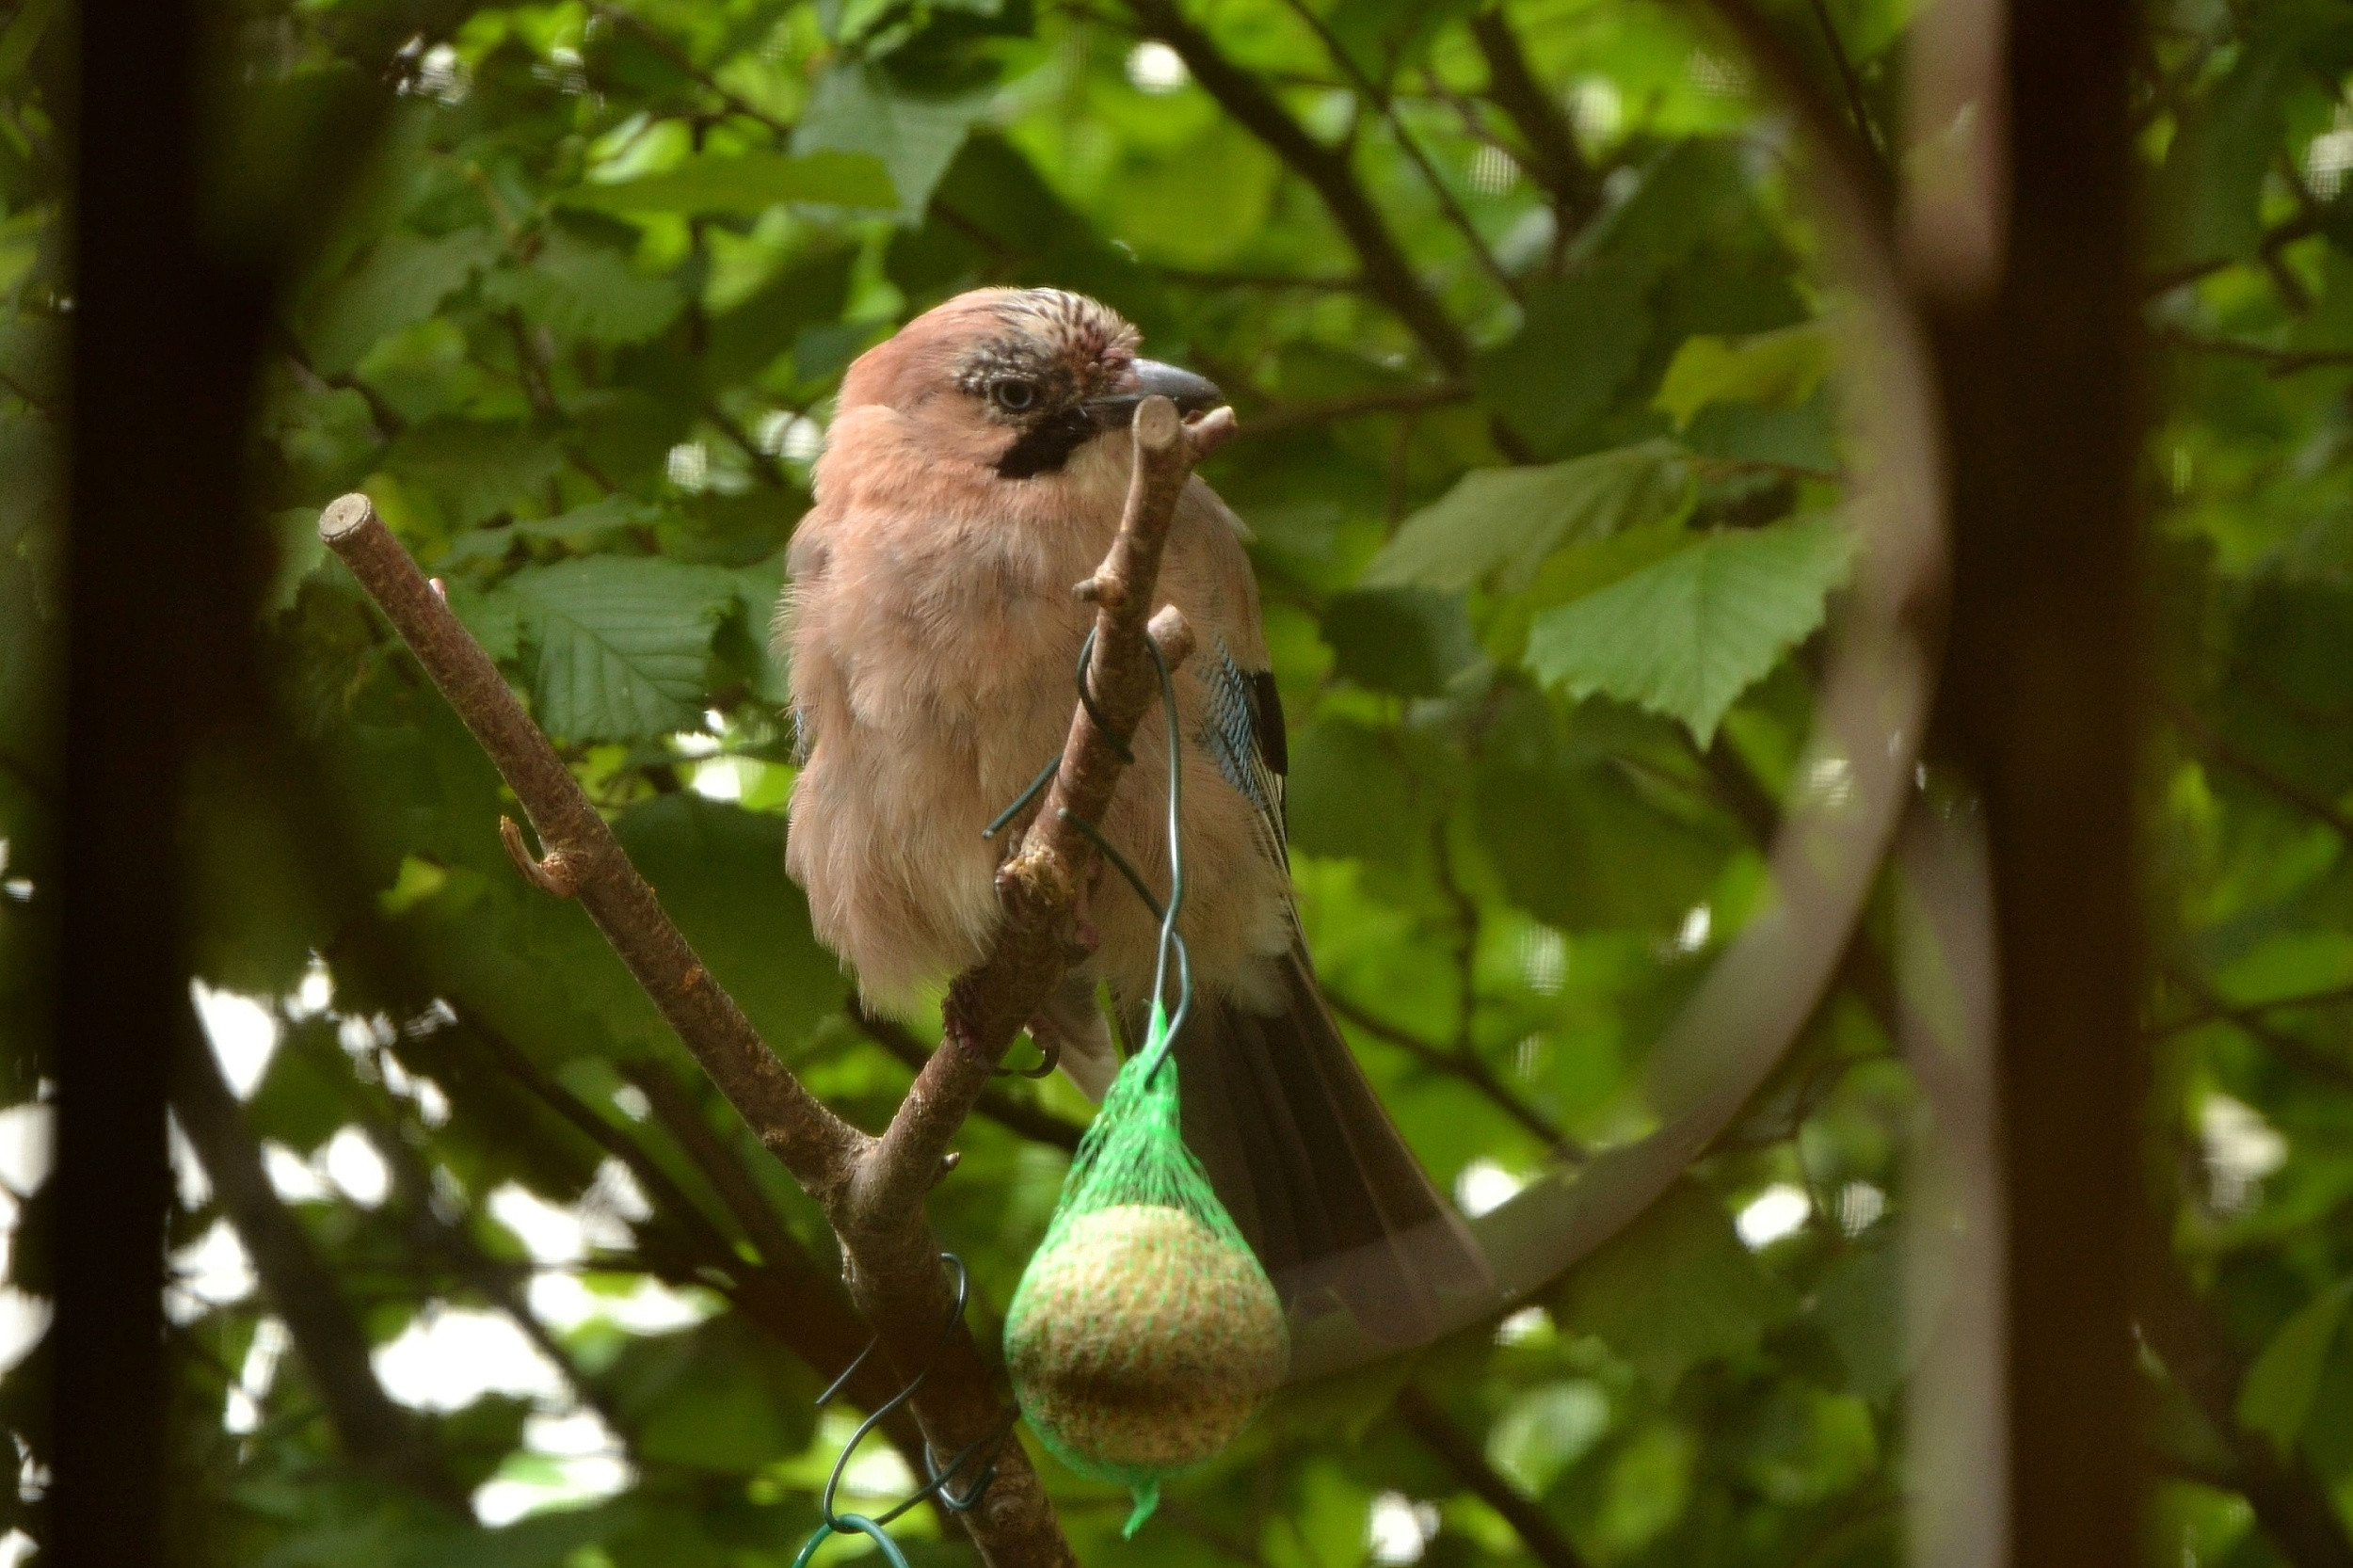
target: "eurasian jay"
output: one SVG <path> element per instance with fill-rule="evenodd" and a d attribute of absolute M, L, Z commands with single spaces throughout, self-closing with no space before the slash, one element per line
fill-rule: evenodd
<path fill-rule="evenodd" d="M 1065 291 L 994 289 L 965 293 L 920 316 L 853 363 L 814 475 L 815 504 L 793 534 L 776 637 L 788 663 L 801 764 L 790 804 L 787 869 L 807 893 L 816 936 L 853 968 L 869 1006 L 898 1013 L 986 954 L 1000 913 L 993 876 L 1011 834 L 990 842 L 981 831 L 1063 748 L 1074 703 L 1074 662 L 1095 615 L 1072 591 L 1105 556 L 1122 516 L 1132 453 L 1127 426 L 1144 395 L 1162 393 L 1192 416 L 1223 402 L 1207 379 L 1137 356 L 1138 333 L 1104 304 Z M 1159 581 L 1157 600 L 1182 608 L 1197 646 L 1176 675 L 1187 894 L 1180 920 L 1197 988 L 1193 1013 L 1176 1045 L 1186 1140 L 1287 1301 L 1313 1309 L 1335 1296 L 1384 1338 L 1417 1337 L 1434 1328 L 1441 1297 L 1481 1288 L 1485 1265 L 1379 1104 L 1319 994 L 1292 903 L 1283 818 L 1286 738 L 1241 522 L 1197 476 L 1179 501 Z M 1096 992 L 1105 984 L 1131 1040 L 1140 1036 L 1153 984 L 1158 920 L 1117 881 L 1095 888 L 1088 910 L 1096 946 L 1032 1026 L 1079 1087 L 1099 1100 L 1120 1060 Z M 1166 900 L 1166 725 L 1156 712 L 1138 728 L 1130 767 L 1099 830 Z"/>

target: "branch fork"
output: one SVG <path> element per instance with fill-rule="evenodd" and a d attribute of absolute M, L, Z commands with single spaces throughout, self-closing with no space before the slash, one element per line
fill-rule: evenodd
<path fill-rule="evenodd" d="M 1003 919 L 990 956 L 950 986 L 944 1035 L 879 1139 L 852 1127 L 812 1096 L 782 1064 L 675 927 L 611 830 L 482 649 L 361 495 L 342 496 L 321 514 L 320 535 L 386 615 L 517 794 L 544 851 L 535 856 L 515 821 L 502 817 L 499 836 L 520 873 L 541 891 L 579 902 L 708 1076 L 829 1219 L 840 1239 L 852 1296 L 902 1381 L 928 1372 L 910 1404 L 933 1451 L 953 1454 L 1003 1434 L 1007 1417 L 994 1374 L 961 1323 L 943 1345 L 938 1331 L 954 1298 L 922 1208 L 925 1194 L 957 1164 L 951 1144 L 1022 1028 L 1065 975 L 1083 927 L 1083 894 L 1099 870 L 1095 846 L 1073 821 L 1100 821 L 1123 775 L 1128 737 L 1160 694 L 1154 652 L 1173 669 L 1192 652 L 1193 632 L 1173 605 L 1147 618 L 1175 508 L 1195 464 L 1235 431 L 1229 408 L 1184 423 L 1169 399 L 1147 398 L 1133 415 L 1133 472 L 1119 532 L 1102 566 L 1074 591 L 1097 610 L 1086 699 L 1077 704 L 1063 757 L 1044 801 L 998 874 Z M 995 1482 L 964 1518 L 984 1558 L 1000 1568 L 1044 1568 L 1075 1562 L 1040 1482 L 1018 1444 L 1000 1444 Z"/>

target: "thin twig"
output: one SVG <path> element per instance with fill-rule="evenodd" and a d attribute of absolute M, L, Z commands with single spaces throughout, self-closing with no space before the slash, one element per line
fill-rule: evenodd
<path fill-rule="evenodd" d="M 1794 110 L 1824 156 L 1836 166 L 1839 178 L 1864 207 L 1859 215 L 1882 227 L 1891 221 L 1895 200 L 1895 183 L 1884 160 L 1827 98 L 1804 62 L 1755 0 L 1695 0 L 1714 13 Z"/>
<path fill-rule="evenodd" d="M 700 87 L 726 104 L 729 113 L 760 123 L 779 139 L 789 138 L 794 128 L 791 123 L 775 118 L 719 83 L 712 73 L 700 66 L 677 42 L 635 14 L 615 7 L 597 5 L 590 7 L 592 16 L 610 25 L 632 32 Z"/>
<path fill-rule="evenodd" d="M 802 1248 L 790 1237 L 752 1178 L 706 1121 L 701 1109 L 674 1076 L 655 1063 L 639 1063 L 624 1066 L 621 1075 L 646 1096 L 653 1115 L 725 1204 L 765 1267 L 776 1268 L 802 1256 Z"/>
<path fill-rule="evenodd" d="M 1458 1480 L 1513 1527 L 1532 1558 L 1546 1568 L 1585 1568 L 1586 1560 L 1539 1504 L 1523 1494 L 1490 1464 L 1477 1442 L 1417 1385 L 1409 1381 L 1399 1394 L 1394 1409 L 1406 1428 L 1453 1472 Z"/>
<path fill-rule="evenodd" d="M 2348 843 L 2353 843 L 2353 820 L 2330 799 L 2285 776 L 2266 763 L 2238 751 L 2201 717 L 2183 704 L 2167 702 L 2163 706 L 2168 716 L 2188 736 L 2196 749 L 2217 762 L 2327 825 Z"/>
<path fill-rule="evenodd" d="M 1163 267 L 1157 269 L 1160 278 L 1189 286 L 1207 288 L 1248 288 L 1330 293 L 1367 293 L 1369 287 L 1361 276 L 1335 277 L 1305 277 L 1225 270 Z"/>
<path fill-rule="evenodd" d="M 2167 1037 L 2220 1021 L 2241 1021 L 2273 1013 L 2329 1007 L 2353 1002 L 2353 986 L 2337 986 L 2250 1003 L 2231 1005 L 2211 998 L 2196 1013 L 2153 1026 L 2149 1032 L 2154 1037 Z"/>
<path fill-rule="evenodd" d="M 1590 1152 L 1513 1091 L 1473 1051 L 1449 1049 L 1371 1014 L 1344 998 L 1327 993 L 1324 1000 L 1335 1015 L 1369 1035 L 1406 1052 L 1430 1070 L 1464 1081 L 1563 1158 L 1581 1160 Z"/>
<path fill-rule="evenodd" d="M 438 1453 L 418 1423 L 391 1399 L 374 1374 L 367 1334 L 298 1222 L 282 1204 L 266 1172 L 261 1146 L 211 1051 L 199 1045 L 180 1053 L 173 1103 L 178 1122 L 204 1168 L 218 1204 L 250 1258 L 272 1306 L 284 1324 L 337 1436 L 354 1464 L 401 1480 L 446 1502 L 463 1501 Z"/>
<path fill-rule="evenodd" d="M 1079 1124 L 992 1087 L 984 1090 L 974 1112 L 1022 1137 L 1074 1153 L 1084 1128 Z M 853 999 L 844 1011 L 853 1026 L 902 1064 L 920 1073 L 932 1053 L 905 1026 L 893 1019 L 869 1013 Z"/>
<path fill-rule="evenodd" d="M 633 1450 L 622 1415 L 580 1367 L 568 1348 L 531 1308 L 526 1286 L 534 1268 L 498 1260 L 486 1252 L 468 1224 L 464 1210 L 445 1215 L 437 1203 L 432 1177 L 426 1164 L 381 1103 L 362 1103 L 357 1109 L 365 1138 L 390 1172 L 394 1210 L 404 1222 L 417 1253 L 438 1260 L 500 1309 L 562 1375 L 578 1401 L 595 1411 Z M 418 1294 L 433 1294 L 438 1282 L 427 1281 Z M 280 1011 L 281 1028 L 288 1022 Z"/>
<path fill-rule="evenodd" d="M 1397 111 L 1390 88 L 1374 81 L 1347 50 L 1324 20 L 1303 0 L 1286 0 L 1291 9 L 1317 37 L 1360 95 L 1370 102 L 1439 204 L 1442 213 L 1465 241 L 1473 257 L 1511 299 L 1522 297 L 1520 281 L 1503 266 L 1441 175 L 1407 129 Z"/>
<path fill-rule="evenodd" d="M 2230 1022 L 2279 1056 L 2341 1090 L 2353 1089 L 2353 1064 L 2335 1058 L 2271 1024 L 2264 1016 L 2264 1006 L 2233 1006 L 2185 969 L 2174 967 L 2168 969 L 2169 978 L 2198 1000 L 2212 1020 Z"/>
<path fill-rule="evenodd" d="M 763 481 L 773 488 L 783 489 L 791 488 L 791 482 L 781 464 L 774 455 L 760 448 L 748 432 L 713 399 L 705 405 L 704 414 L 744 456 Z"/>
<path fill-rule="evenodd" d="M 1261 440 L 1356 417 L 1386 413 L 1408 413 L 1471 401 L 1477 393 L 1470 382 L 1458 380 L 1372 388 L 1311 404 L 1279 406 L 1257 414 L 1237 428 L 1235 441 Z"/>
<path fill-rule="evenodd" d="M 461 1007 L 459 1027 L 487 1048 L 501 1068 L 531 1096 L 628 1169 L 660 1224 L 636 1226 L 639 1246 L 652 1271 L 673 1280 L 718 1289 L 755 1324 L 829 1381 L 848 1367 L 868 1336 L 838 1282 L 802 1251 L 780 1254 L 752 1267 L 703 1209 L 647 1150 L 531 1061 L 518 1047 Z M 863 1409 L 875 1409 L 897 1391 L 880 1368 L 870 1365 L 854 1379 L 845 1395 Z M 892 1417 L 884 1430 L 909 1456 L 920 1456 L 920 1437 L 910 1421 Z"/>
<path fill-rule="evenodd" d="M 1131 0 L 1130 8 L 1145 31 L 1174 47 L 1202 88 L 1312 187 L 1362 260 L 1367 284 L 1394 312 L 1438 364 L 1452 376 L 1466 374 L 1473 357 L 1469 341 L 1426 287 L 1353 169 L 1345 152 L 1317 142 L 1255 75 L 1227 57 L 1207 33 L 1186 19 L 1172 0 Z"/>
<path fill-rule="evenodd" d="M 2316 369 L 2353 366 L 2353 350 L 2287 350 L 2240 340 L 2210 338 L 2180 331 L 2160 329 L 2151 333 L 2153 341 L 2184 351 L 2250 360 L 2264 364 L 2272 376 L 2283 376 Z"/>
<path fill-rule="evenodd" d="M 2236 256 L 2217 256 L 2181 264 L 2147 278 L 2143 286 L 2149 295 L 2161 295 L 2239 264 L 2244 258 Z M 2276 254 L 2287 246 L 2319 232 L 2324 219 L 2316 211 L 2305 211 L 2266 230 L 2260 241 L 2257 253 L 2259 261 Z"/>
<path fill-rule="evenodd" d="M 1870 112 L 1860 77 L 1846 49 L 1824 0 L 1811 0 L 1812 9 L 1841 82 L 1857 134 L 1883 160 L 1885 153 L 1885 142 Z"/>
<path fill-rule="evenodd" d="M 1600 207 L 1600 181 L 1578 145 L 1574 126 L 1552 95 L 1537 80 L 1505 10 L 1499 6 L 1473 16 L 1468 28 L 1488 68 L 1488 97 L 1517 128 L 1524 142 L 1530 170 L 1552 196 L 1562 237 L 1586 223 Z"/>
<path fill-rule="evenodd" d="M 2247 1370 L 2228 1336 L 2161 1241 L 2144 1245 L 2143 1288 L 2137 1316 L 2138 1329 L 2176 1385 L 2189 1397 L 2233 1462 L 2224 1485 L 2243 1495 L 2273 1546 L 2297 1568 L 2353 1568 L 2353 1541 L 2324 1483 L 2313 1476 L 2299 1453 L 2282 1462 L 2264 1441 L 2241 1430 L 2236 1407 Z"/>

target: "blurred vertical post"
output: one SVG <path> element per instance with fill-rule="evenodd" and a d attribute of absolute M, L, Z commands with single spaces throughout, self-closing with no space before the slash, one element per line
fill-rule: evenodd
<path fill-rule="evenodd" d="M 167 1203 L 166 1078 L 170 1050 L 194 1026 L 180 922 L 182 866 L 177 829 L 187 753 L 214 693 L 245 664 L 233 506 L 258 311 L 251 294 L 205 258 L 199 184 L 203 132 L 198 72 L 208 53 L 193 0 L 85 0 L 79 8 L 77 92 L 69 125 L 75 154 L 72 392 L 60 923 L 52 1063 L 58 1095 L 52 1481 L 43 1560 L 83 1568 L 144 1568 L 162 1560 L 166 1362 L 161 1298 Z"/>
<path fill-rule="evenodd" d="M 2003 1303 L 1990 1342 L 2007 1348 L 2007 1375 L 1994 1401 L 2006 1452 L 2009 1560 L 2021 1568 L 2120 1568 L 2136 1554 L 2135 1421 L 2128 1315 L 2137 1201 L 2134 1131 L 2142 1079 L 2135 1025 L 2140 976 L 2132 785 L 2140 729 L 2142 624 L 2133 475 L 2140 439 L 2137 265 L 2127 83 L 2137 21 L 2130 0 L 1944 0 L 1920 31 L 1922 113 L 1914 143 L 1945 147 L 1958 161 L 1942 184 L 1915 184 L 1905 234 L 1913 278 L 1932 297 L 1954 479 L 1955 591 L 1945 689 L 1944 739 L 1982 792 L 1997 978 L 1993 1082 L 2000 1167 L 1979 1190 L 1998 1196 Z"/>

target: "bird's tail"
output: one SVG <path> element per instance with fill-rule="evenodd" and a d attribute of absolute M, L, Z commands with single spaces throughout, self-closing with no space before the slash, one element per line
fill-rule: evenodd
<path fill-rule="evenodd" d="M 1312 1312 L 1320 1304 L 1345 1305 L 1368 1333 L 1395 1345 L 1421 1343 L 1439 1332 L 1446 1302 L 1486 1292 L 1491 1278 L 1480 1250 L 1458 1215 L 1438 1194 L 1378 1100 L 1321 999 L 1304 952 L 1296 948 L 1282 966 L 1285 1008 L 1266 1016 L 1222 1000 L 1198 1007 L 1176 1043 L 1185 1138 L 1288 1304 Z"/>

